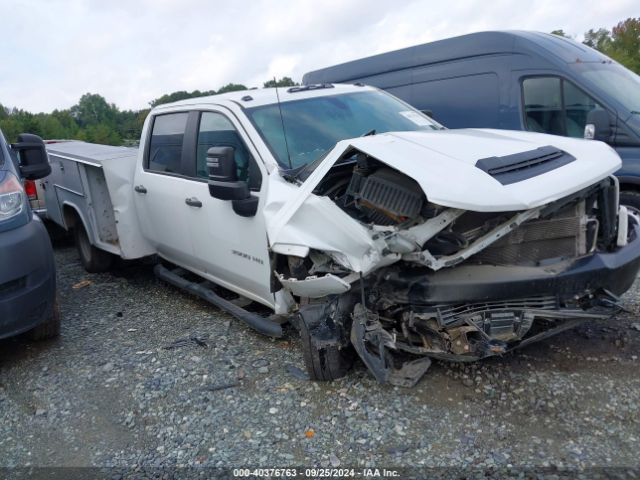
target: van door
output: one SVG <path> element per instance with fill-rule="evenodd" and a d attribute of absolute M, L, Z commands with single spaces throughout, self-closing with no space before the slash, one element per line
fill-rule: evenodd
<path fill-rule="evenodd" d="M 144 236 L 162 258 L 188 268 L 193 262 L 193 248 L 191 242 L 185 202 L 190 184 L 184 175 L 184 167 L 185 133 L 190 112 L 176 112 L 157 115 L 152 119 L 151 132 L 142 162 L 138 162 L 134 182 L 134 196 L 139 223 Z"/>
<path fill-rule="evenodd" d="M 598 108 L 603 108 L 590 96 L 571 82 L 561 77 L 552 75 L 538 75 L 523 78 L 521 84 L 524 126 L 526 130 L 578 138 L 583 138 L 587 115 L 589 111 Z"/>
<path fill-rule="evenodd" d="M 262 212 L 266 182 L 262 182 L 262 165 L 257 162 L 257 155 L 241 126 L 228 111 L 222 109 L 215 111 L 202 111 L 195 132 L 195 154 L 190 181 L 186 192 L 191 204 L 186 210 L 194 252 L 197 261 L 196 270 L 202 276 L 243 295 L 273 308 L 274 298 L 270 290 L 271 272 L 266 230 Z M 208 171 L 206 165 L 207 149 L 219 146 L 233 146 L 238 170 L 238 179 L 247 181 L 253 193 L 261 198 L 256 215 L 252 217 L 242 217 L 234 212 L 231 201 L 220 200 L 210 196 L 208 185 Z"/>

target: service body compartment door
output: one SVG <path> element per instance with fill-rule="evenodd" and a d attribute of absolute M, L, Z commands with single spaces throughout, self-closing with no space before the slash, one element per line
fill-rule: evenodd
<path fill-rule="evenodd" d="M 49 153 L 51 172 L 42 182 L 45 192 L 45 201 L 48 219 L 57 224 L 66 228 L 65 219 L 63 218 L 62 205 L 65 197 L 70 196 L 76 200 L 85 197 L 85 194 L 79 170 L 80 166 L 79 161 L 71 158 L 66 158 L 63 156 Z"/>

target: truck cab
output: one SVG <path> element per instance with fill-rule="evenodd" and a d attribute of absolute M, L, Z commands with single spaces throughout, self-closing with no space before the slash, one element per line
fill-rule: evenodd
<path fill-rule="evenodd" d="M 43 140 L 34 135 L 23 134 L 18 137 L 18 143 L 9 145 L 0 131 L 0 339 L 26 332 L 34 339 L 44 339 L 56 336 L 60 333 L 60 316 L 56 299 L 56 279 L 53 253 L 48 233 L 39 217 L 33 213 L 22 181 L 35 181 L 49 174 L 50 168 Z"/>
<path fill-rule="evenodd" d="M 616 173 L 621 185 L 621 201 L 636 212 L 640 212 L 640 77 L 596 50 L 567 38 L 545 33 L 528 31 L 490 31 L 469 34 L 385 53 L 313 71 L 304 75 L 302 83 L 336 82 L 369 84 L 386 90 L 429 114 L 449 128 L 492 128 L 538 132 L 583 139 L 588 124 L 587 138 L 603 141 L 613 147 L 623 160 L 622 168 Z"/>

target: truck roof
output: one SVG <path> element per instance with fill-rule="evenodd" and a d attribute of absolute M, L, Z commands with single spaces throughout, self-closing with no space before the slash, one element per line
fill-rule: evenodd
<path fill-rule="evenodd" d="M 374 87 L 336 84 L 324 84 L 322 85 L 306 85 L 293 87 L 266 88 L 237 91 L 208 96 L 198 97 L 187 99 L 165 104 L 156 107 L 151 111 L 157 111 L 165 109 L 172 109 L 177 106 L 211 104 L 219 104 L 232 103 L 247 108 L 278 103 L 278 96 L 281 103 L 308 98 L 368 90 L 374 90 Z"/>
<path fill-rule="evenodd" d="M 491 31 L 472 33 L 380 54 L 309 72 L 303 76 L 303 84 L 331 81 L 342 82 L 351 82 L 366 77 L 423 65 L 436 64 L 470 57 L 518 53 L 543 57 L 551 63 L 596 62 L 609 61 L 608 57 L 585 45 L 564 37 L 546 33 L 531 31 L 517 31 Z"/>

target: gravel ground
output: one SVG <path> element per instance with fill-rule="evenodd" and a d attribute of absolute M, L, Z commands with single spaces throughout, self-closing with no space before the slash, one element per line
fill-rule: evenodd
<path fill-rule="evenodd" d="M 285 340 L 271 340 L 252 332 L 240 322 L 205 303 L 156 280 L 149 265 L 128 265 L 108 274 L 87 274 L 80 266 L 74 247 L 65 244 L 56 248 L 63 329 L 60 339 L 37 344 L 18 338 L 0 341 L 0 456 L 1 466 L 95 466 L 131 469 L 183 466 L 257 466 L 396 467 L 402 466 L 500 468 L 550 468 L 637 467 L 640 436 L 639 400 L 640 282 L 624 297 L 629 312 L 607 323 L 592 323 L 509 355 L 467 366 L 437 361 L 413 390 L 378 385 L 360 364 L 347 377 L 332 383 L 313 383 L 304 378 L 301 350 L 293 330 Z"/>

